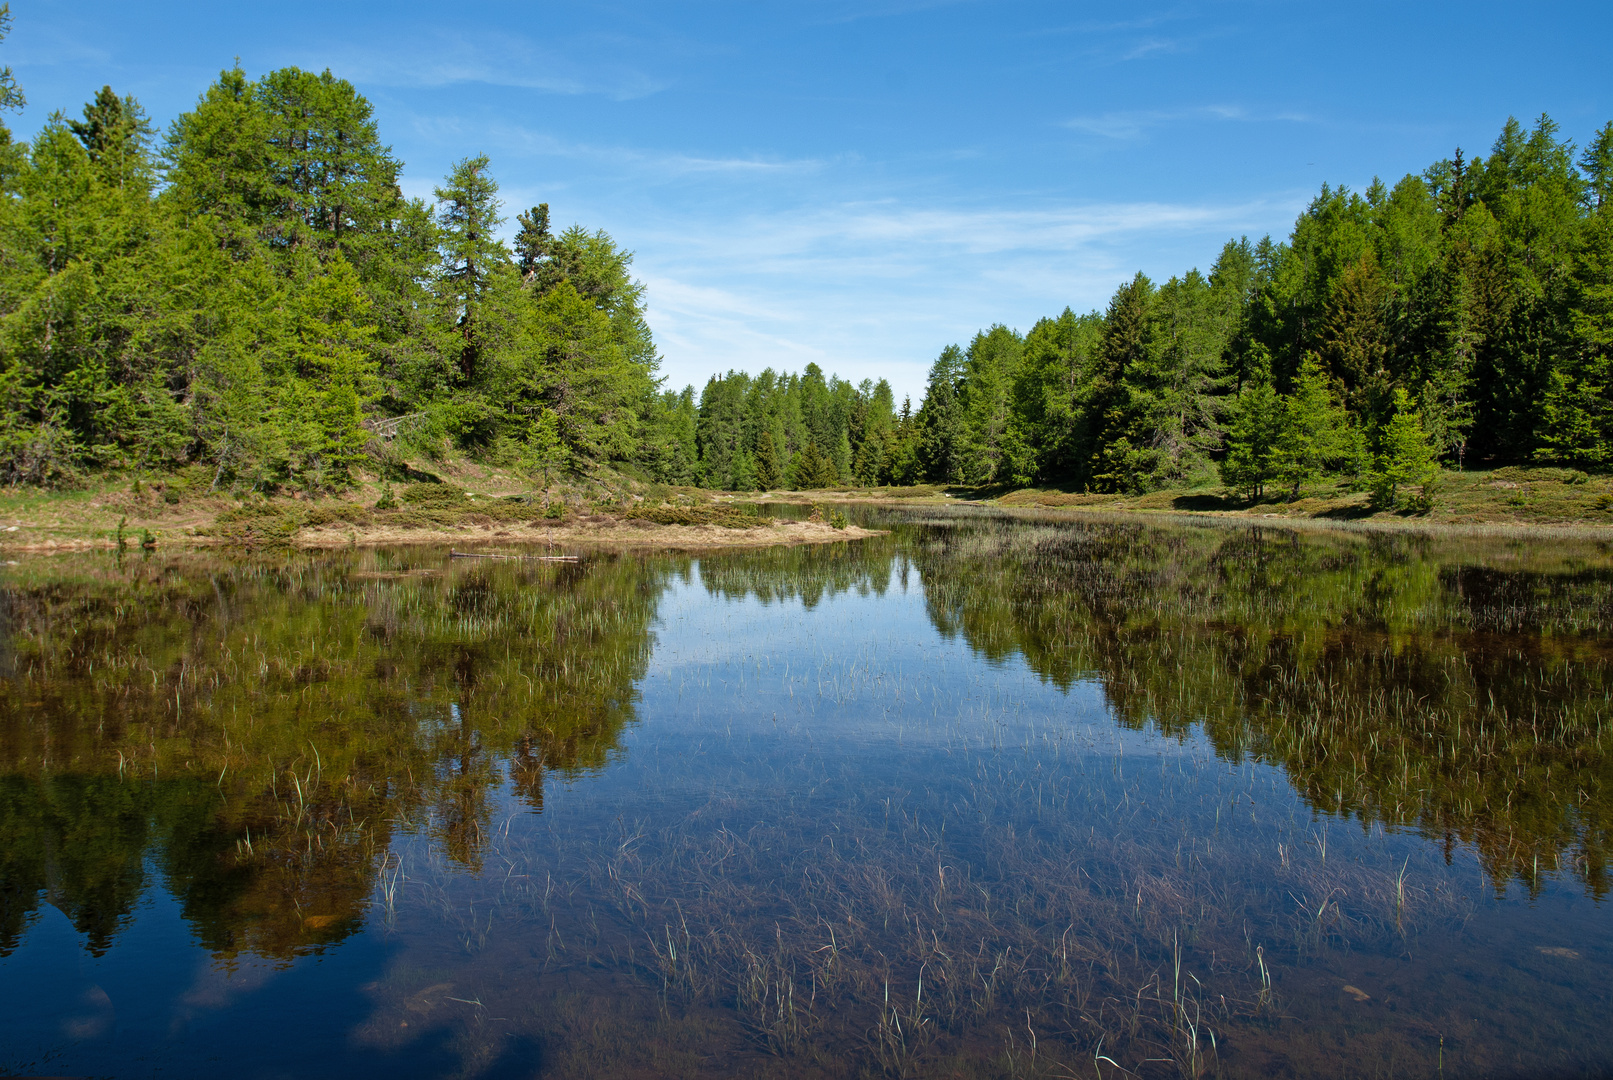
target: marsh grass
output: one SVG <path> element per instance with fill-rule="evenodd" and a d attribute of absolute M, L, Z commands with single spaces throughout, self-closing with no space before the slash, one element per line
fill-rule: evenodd
<path fill-rule="evenodd" d="M 1367 524 L 1393 527 L 1399 525 L 1488 527 L 1493 526 L 1583 525 L 1605 529 L 1613 523 L 1613 479 L 1605 475 L 1592 476 L 1575 469 L 1512 466 L 1491 470 L 1442 471 L 1438 477 L 1432 510 L 1415 512 L 1374 510 L 1365 494 L 1343 481 L 1311 486 L 1296 500 L 1280 492 L 1252 502 L 1216 486 L 1156 491 L 1140 495 L 1106 494 L 1050 489 L 989 490 L 976 493 L 1006 507 L 1078 508 L 1084 511 L 1200 512 L 1239 517 L 1280 518 L 1301 521 Z"/>
<path fill-rule="evenodd" d="M 1139 1075 L 1237 1074 L 1247 1044 L 1281 1039 L 1302 1023 L 1283 990 L 1283 972 L 1333 967 L 1359 955 L 1393 955 L 1421 937 L 1456 934 L 1473 912 L 1473 898 L 1450 886 L 1437 857 L 1391 866 L 1382 859 L 1318 855 L 1304 811 L 1263 827 L 1236 824 L 1230 807 L 1246 800 L 1257 775 L 1248 769 L 1214 778 L 1158 769 L 1126 782 L 1123 762 L 1052 754 L 1028 741 L 1011 750 L 952 751 L 941 785 L 933 762 L 915 762 L 872 789 L 849 777 L 767 765 L 791 791 L 812 791 L 810 800 L 719 793 L 676 814 L 664 804 L 617 803 L 610 813 L 507 834 L 489 856 L 508 870 L 483 891 L 458 878 L 459 908 L 449 915 L 442 892 L 431 895 L 458 932 L 469 909 L 498 917 L 482 935 L 489 965 L 540 982 L 563 973 L 624 972 L 657 997 L 663 1019 L 726 1017 L 759 1054 L 779 1058 L 790 1071 L 895 1075 L 1089 1075 L 1102 1058 Z M 542 957 L 524 961 L 521 945 L 529 925 L 544 931 Z M 697 777 L 662 776 L 672 788 Z"/>

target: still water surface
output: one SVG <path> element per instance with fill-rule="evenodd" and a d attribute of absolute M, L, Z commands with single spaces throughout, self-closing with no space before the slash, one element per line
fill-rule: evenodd
<path fill-rule="evenodd" d="M 1587 540 L 1483 540 L 872 511 L 891 536 L 835 546 L 689 556 L 591 556 L 576 564 L 466 562 L 426 548 L 234 559 L 212 554 L 30 558 L 0 586 L 0 1072 L 137 1076 L 1035 1076 L 1260 1077 L 1603 1076 L 1613 1069 L 1613 924 L 1605 901 L 1613 782 L 1613 549 Z"/>

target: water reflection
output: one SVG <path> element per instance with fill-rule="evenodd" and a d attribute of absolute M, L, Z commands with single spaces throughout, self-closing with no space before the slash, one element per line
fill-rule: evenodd
<path fill-rule="evenodd" d="M 665 572 L 638 564 L 446 566 L 434 552 L 247 564 L 199 555 L 147 563 L 88 560 L 36 564 L 16 574 L 5 595 L 14 675 L 0 682 L 0 881 L 0 951 L 12 950 L 37 904 L 47 901 L 69 916 L 93 952 L 107 949 L 154 873 L 178 899 L 199 940 L 215 953 L 291 957 L 335 942 L 360 927 L 395 832 L 425 829 L 453 862 L 477 871 L 490 827 L 488 793 L 509 777 L 532 807 L 542 809 L 544 775 L 603 768 L 621 729 L 634 720 L 635 691 L 651 649 L 649 627 Z"/>
<path fill-rule="evenodd" d="M 1183 736 L 1200 727 L 1226 758 L 1277 764 L 1318 810 L 1421 832 L 1444 844 L 1475 844 L 1497 883 L 1514 877 L 1536 887 L 1543 872 L 1570 871 L 1599 898 L 1607 892 L 1606 855 L 1613 816 L 1609 722 L 1613 715 L 1613 569 L 1604 543 L 1446 540 L 1403 534 L 1151 528 L 1128 524 L 1075 529 L 994 521 L 933 531 L 916 555 L 935 625 L 995 659 L 1017 652 L 1040 674 L 1061 687 L 1095 677 L 1119 723 Z"/>
<path fill-rule="evenodd" d="M 13 570 L 0 597 L 0 957 L 23 954 L 60 910 L 103 983 L 131 951 L 153 896 L 169 897 L 211 972 L 174 997 L 237 1013 L 252 994 L 267 1024 L 326 1025 L 326 1051 L 276 1046 L 264 1068 L 336 1074 L 329 1046 L 346 1046 L 341 1075 L 593 1075 L 695 1073 L 802 1075 L 1304 1075 L 1329 1071 L 1342 1044 L 1380 1073 L 1459 1068 L 1467 1075 L 1593 1075 L 1606 1064 L 1593 989 L 1613 968 L 1605 917 L 1613 561 L 1605 546 L 1065 521 L 882 511 L 894 535 L 856 544 L 684 557 L 594 557 L 575 564 L 454 561 L 427 549 L 249 560 L 209 555 L 37 559 Z M 256 959 L 308 981 L 296 995 L 213 985 Z M 120 1060 L 105 1033 L 85 1038 L 81 1072 Z M 186 1072 L 173 1039 L 140 1050 Z"/>

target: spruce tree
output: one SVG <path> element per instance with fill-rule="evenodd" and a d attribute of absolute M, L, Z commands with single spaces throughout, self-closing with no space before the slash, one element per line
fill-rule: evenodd
<path fill-rule="evenodd" d="M 489 171 L 489 160 L 485 154 L 458 161 L 443 184 L 434 190 L 441 234 L 442 267 L 437 288 L 460 339 L 456 355 L 459 379 L 467 387 L 475 386 L 485 336 L 481 322 L 481 304 L 488 291 L 489 280 L 496 270 L 509 262 L 509 255 L 495 233 L 504 220 L 500 215 L 499 188 Z"/>
<path fill-rule="evenodd" d="M 764 427 L 759 431 L 753 456 L 756 483 L 761 490 L 769 491 L 783 487 L 784 479 L 778 461 L 778 457 L 772 432 Z"/>
<path fill-rule="evenodd" d="M 798 456 L 794 464 L 795 478 L 794 487 L 799 490 L 815 490 L 838 486 L 839 477 L 832 459 L 819 451 L 815 442 L 808 442 Z"/>
<path fill-rule="evenodd" d="M 555 240 L 550 230 L 550 212 L 548 203 L 542 203 L 516 216 L 520 227 L 514 243 L 514 251 L 518 268 L 529 284 L 552 257 Z"/>
<path fill-rule="evenodd" d="M 148 191 L 155 177 L 146 151 L 154 129 L 139 104 L 133 97 L 119 98 L 109 86 L 103 86 L 93 101 L 83 108 L 83 121 L 71 121 L 68 126 L 83 144 L 91 161 L 99 167 L 109 186 L 120 188 L 132 183 Z"/>
<path fill-rule="evenodd" d="M 735 454 L 732 460 L 729 490 L 747 492 L 756 490 L 758 486 L 757 471 L 754 459 L 750 453 L 742 447 Z"/>
<path fill-rule="evenodd" d="M 1257 374 L 1245 386 L 1232 405 L 1227 438 L 1227 453 L 1220 466 L 1220 475 L 1225 484 L 1255 501 L 1263 497 L 1266 485 L 1274 476 L 1276 448 L 1284 420 L 1284 405 L 1268 378 Z"/>
<path fill-rule="evenodd" d="M 931 368 L 926 394 L 917 418 L 916 456 L 919 468 L 926 479 L 942 483 L 957 483 L 962 479 L 964 427 L 964 418 L 957 391 L 963 365 L 963 355 L 956 345 L 945 347 Z"/>
<path fill-rule="evenodd" d="M 1290 499 L 1298 499 L 1303 485 L 1318 479 L 1326 465 L 1339 455 L 1339 434 L 1344 422 L 1341 411 L 1334 405 L 1324 372 L 1314 354 L 1307 354 L 1295 378 L 1293 392 L 1282 400 L 1280 428 L 1271 452 L 1272 477 L 1288 488 Z"/>
<path fill-rule="evenodd" d="M 1411 505 L 1426 509 L 1432 502 L 1434 481 L 1437 475 L 1437 463 L 1419 414 L 1413 409 L 1411 399 L 1403 388 L 1395 388 L 1392 401 L 1393 413 L 1382 434 L 1382 444 L 1369 479 L 1373 504 L 1385 508 L 1396 508 L 1407 501 L 1404 488 L 1417 487 L 1417 493 L 1411 500 Z"/>
<path fill-rule="evenodd" d="M 1613 410 L 1609 404 L 1607 364 L 1599 356 L 1574 375 L 1562 369 L 1552 372 L 1542 408 L 1541 429 L 1536 457 L 1547 461 L 1590 469 L 1598 468 L 1608 463 L 1610 448 L 1608 434 L 1613 428 Z"/>

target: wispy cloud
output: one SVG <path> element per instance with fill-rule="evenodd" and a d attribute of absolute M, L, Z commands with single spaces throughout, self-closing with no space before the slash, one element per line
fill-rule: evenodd
<path fill-rule="evenodd" d="M 397 88 L 439 87 L 467 83 L 534 90 L 561 95 L 598 95 L 617 100 L 641 98 L 663 91 L 671 81 L 610 56 L 627 50 L 606 47 L 611 43 L 591 42 L 577 50 L 540 46 L 520 34 L 470 35 L 443 34 L 423 44 L 377 43 L 372 47 L 353 50 L 340 57 L 338 68 L 354 82 Z M 320 66 L 332 63 L 329 53 L 321 53 Z"/>
<path fill-rule="evenodd" d="M 1028 32 L 1022 36 L 1039 37 L 1070 35 L 1091 36 L 1147 30 L 1173 22 L 1179 22 L 1193 14 L 1191 9 L 1175 8 L 1126 19 L 1101 21 L 1087 20 L 1041 27 Z"/>
<path fill-rule="evenodd" d="M 605 166 L 617 177 L 632 176 L 641 181 L 689 176 L 779 177 L 817 172 L 831 163 L 822 159 L 763 155 L 703 154 L 693 150 L 672 150 L 570 140 L 525 125 L 495 122 L 469 125 L 463 120 L 438 116 L 417 116 L 411 119 L 416 132 L 444 145 L 464 145 L 467 134 L 474 134 L 477 145 L 501 148 L 503 154 L 520 158 L 556 158 Z"/>
<path fill-rule="evenodd" d="M 1141 139 L 1151 129 L 1185 122 L 1206 121 L 1273 122 L 1307 122 L 1310 117 L 1290 111 L 1267 114 L 1253 113 L 1238 105 L 1212 104 L 1173 110 L 1129 110 L 1072 118 L 1063 122 L 1063 127 L 1107 139 L 1127 141 Z"/>
<path fill-rule="evenodd" d="M 938 9 L 977 3 L 979 0 L 888 0 L 880 3 L 855 3 L 847 4 L 821 17 L 818 21 L 818 25 L 842 25 L 872 19 L 896 17 Z"/>
<path fill-rule="evenodd" d="M 1120 59 L 1124 61 L 1134 60 L 1159 53 L 1171 54 L 1183 51 L 1190 46 L 1191 42 L 1181 39 L 1150 37 L 1136 43 L 1121 54 Z"/>
<path fill-rule="evenodd" d="M 1034 319 L 1063 309 L 1101 307 L 1115 287 L 1140 267 L 1165 276 L 1209 261 L 1224 238 L 1290 219 L 1304 201 L 1298 193 L 1226 204 L 1115 203 L 1021 207 L 913 206 L 894 201 L 851 202 L 740 216 L 637 222 L 630 225 L 647 291 L 650 315 L 671 384 L 700 383 L 713 372 L 734 368 L 800 367 L 810 360 L 852 379 L 888 376 L 899 393 L 920 393 L 925 370 L 936 349 L 999 320 L 1026 330 Z"/>

